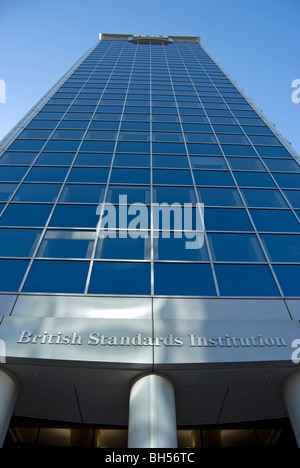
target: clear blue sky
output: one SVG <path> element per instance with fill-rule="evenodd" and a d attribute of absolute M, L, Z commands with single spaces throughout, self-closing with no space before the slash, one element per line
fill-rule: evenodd
<path fill-rule="evenodd" d="M 6 82 L 6 104 L 0 103 L 0 140 L 6 134 L 83 53 L 97 42 L 99 32 L 138 34 L 195 35 L 200 36 L 205 47 L 264 112 L 296 150 L 300 154 L 300 105 L 292 102 L 292 81 L 300 78 L 300 61 L 299 57 L 300 43 L 299 25 L 300 21 L 300 0 L 294 0 L 16 0 L 0 0 L 0 78 Z"/>

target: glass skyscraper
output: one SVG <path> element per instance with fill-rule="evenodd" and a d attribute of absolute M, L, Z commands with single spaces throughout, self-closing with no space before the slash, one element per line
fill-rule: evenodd
<path fill-rule="evenodd" d="M 0 302 L 3 317 L 0 332 L 6 351 L 5 368 L 21 380 L 15 415 L 127 427 L 127 416 L 102 417 L 86 409 L 87 416 L 77 417 L 95 397 L 92 391 L 84 393 L 82 381 L 73 375 L 67 383 L 78 386 L 85 404 L 59 411 L 46 409 L 46 402 L 36 405 L 26 392 L 54 391 L 60 407 L 64 407 L 64 398 L 43 380 L 25 378 L 22 370 L 33 366 L 56 369 L 57 378 L 62 365 L 83 368 L 79 361 L 93 364 L 95 376 L 89 375 L 89 385 L 113 389 L 112 395 L 103 392 L 104 406 L 122 395 L 123 406 L 133 379 L 145 373 L 149 376 L 166 376 L 175 388 L 178 427 L 280 418 L 288 414 L 279 390 L 282 380 L 298 369 L 292 359 L 292 341 L 297 340 L 300 316 L 300 159 L 291 146 L 202 46 L 198 37 L 102 34 L 97 45 L 87 52 L 2 141 L 0 155 Z M 116 353 L 103 360 L 84 353 L 73 356 L 71 329 L 75 341 L 91 323 L 89 344 Z M 117 376 L 103 383 L 97 373 L 97 361 L 101 370 L 113 369 Z M 130 347 L 148 354 L 122 358 Z M 185 349 L 185 333 L 190 343 Z M 215 357 L 209 353 L 217 351 L 222 354 Z"/>

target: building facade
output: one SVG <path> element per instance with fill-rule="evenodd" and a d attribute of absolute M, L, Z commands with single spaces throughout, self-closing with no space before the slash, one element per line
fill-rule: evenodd
<path fill-rule="evenodd" d="M 98 43 L 86 53 L 1 142 L 0 158 L 0 264 L 2 425 L 1 432 L 4 441 L 11 416 L 128 429 L 128 447 L 177 447 L 179 430 L 226 424 L 275 420 L 290 417 L 297 439 L 298 423 L 298 350 L 300 339 L 300 236 L 300 156 L 202 46 L 198 37 L 101 34 Z M 201 443 L 188 441 L 190 447 Z"/>

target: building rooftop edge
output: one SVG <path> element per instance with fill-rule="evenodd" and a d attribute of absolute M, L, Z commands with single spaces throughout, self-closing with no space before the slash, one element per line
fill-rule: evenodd
<path fill-rule="evenodd" d="M 99 33 L 99 40 L 128 40 L 133 42 L 138 41 L 142 41 L 147 42 L 152 41 L 156 41 L 168 43 L 173 42 L 179 42 L 200 43 L 200 36 L 184 36 L 162 35 L 150 35 L 128 34 L 102 33 Z"/>

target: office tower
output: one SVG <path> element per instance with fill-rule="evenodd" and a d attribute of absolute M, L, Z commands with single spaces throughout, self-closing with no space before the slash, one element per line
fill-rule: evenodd
<path fill-rule="evenodd" d="M 0 284 L 2 364 L 1 383 L 8 397 L 2 399 L 3 438 L 11 416 L 89 425 L 98 431 L 119 427 L 128 432 L 128 447 L 175 447 L 180 433 L 189 437 L 187 446 L 209 446 L 208 434 L 219 435 L 218 445 L 226 447 L 227 424 L 251 423 L 251 438 L 256 422 L 267 421 L 271 429 L 289 414 L 297 431 L 297 406 L 298 368 L 300 248 L 299 237 L 299 158 L 291 146 L 203 48 L 198 37 L 102 34 L 98 43 L 83 56 L 10 133 L 2 143 L 0 162 Z M 258 427 L 255 438 L 263 445 L 262 427 Z"/>

